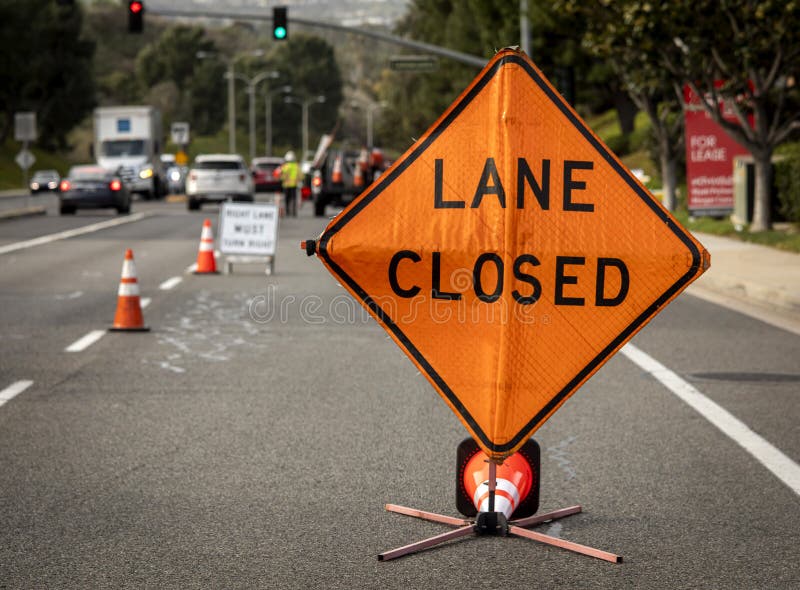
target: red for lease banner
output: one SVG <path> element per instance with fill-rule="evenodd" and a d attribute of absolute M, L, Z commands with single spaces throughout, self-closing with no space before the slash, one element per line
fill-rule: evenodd
<path fill-rule="evenodd" d="M 683 91 L 686 104 L 685 119 L 686 172 L 688 193 L 687 206 L 691 213 L 726 213 L 732 211 L 734 206 L 733 193 L 733 160 L 735 156 L 749 154 L 748 150 L 731 138 L 710 116 L 702 107 L 698 97 L 686 86 Z M 736 120 L 732 113 L 724 112 L 725 119 Z"/>

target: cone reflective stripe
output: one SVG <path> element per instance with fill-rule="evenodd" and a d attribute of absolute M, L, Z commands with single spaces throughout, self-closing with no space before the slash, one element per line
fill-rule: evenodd
<path fill-rule="evenodd" d="M 529 517 L 538 511 L 539 496 L 540 448 L 534 439 L 528 439 L 519 451 L 506 458 L 503 463 L 495 466 L 495 481 L 494 508 L 490 509 L 489 470 L 489 459 L 486 453 L 480 449 L 474 439 L 468 438 L 459 445 L 457 456 L 456 487 L 456 502 L 458 510 L 466 516 L 474 516 L 481 512 L 496 512 L 503 513 L 507 519 Z"/>
<path fill-rule="evenodd" d="M 332 182 L 337 183 L 343 182 L 342 165 L 342 157 L 338 156 L 334 161 L 332 172 Z"/>
<path fill-rule="evenodd" d="M 531 468 L 526 459 L 517 453 L 507 458 L 502 464 L 497 466 L 497 470 L 494 511 L 503 513 L 509 519 L 522 500 L 526 498 L 532 487 L 533 476 Z M 488 457 L 482 452 L 475 454 L 467 464 L 464 475 L 464 484 L 467 491 L 471 496 L 474 504 L 478 512 L 489 512 L 489 491 L 488 478 L 489 472 Z"/>
<path fill-rule="evenodd" d="M 211 273 L 217 273 L 215 257 L 214 256 L 214 239 L 210 219 L 206 219 L 203 225 L 197 259 L 195 272 L 196 274 Z"/>
<path fill-rule="evenodd" d="M 132 250 L 127 249 L 125 255 L 118 292 L 117 307 L 113 324 L 111 329 L 115 331 L 146 331 L 150 329 L 145 327 L 141 307 L 137 275 Z"/>

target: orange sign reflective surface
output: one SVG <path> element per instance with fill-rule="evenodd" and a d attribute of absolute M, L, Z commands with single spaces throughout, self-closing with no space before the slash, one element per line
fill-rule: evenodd
<path fill-rule="evenodd" d="M 577 116 L 525 55 L 508 49 L 498 53 L 474 81 L 417 143 L 359 198 L 330 223 L 319 240 L 318 253 L 326 266 L 383 326 L 422 371 L 488 455 L 498 460 L 514 452 L 562 403 L 649 320 L 708 267 L 709 255 L 653 198 Z"/>

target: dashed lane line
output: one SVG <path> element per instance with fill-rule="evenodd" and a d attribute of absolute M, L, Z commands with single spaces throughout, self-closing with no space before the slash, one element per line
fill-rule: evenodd
<path fill-rule="evenodd" d="M 674 394 L 744 449 L 793 491 L 800 496 L 800 466 L 778 449 L 721 406 L 707 397 L 685 380 L 653 358 L 631 344 L 628 344 L 620 350 L 629 360 L 651 375 Z"/>
<path fill-rule="evenodd" d="M 86 234 L 121 225 L 135 222 L 150 216 L 154 215 L 154 212 L 142 212 L 130 215 L 92 224 L 69 230 L 43 236 L 29 240 L 8 244 L 4 246 L 0 246 L 0 255 L 38 246 L 73 237 Z"/>
<path fill-rule="evenodd" d="M 159 285 L 159 290 L 170 290 L 182 282 L 183 278 L 179 276 L 175 276 L 166 280 Z"/>
<path fill-rule="evenodd" d="M 106 334 L 106 330 L 93 330 L 81 338 L 65 348 L 65 352 L 81 352 L 83 351 L 96 342 Z"/>
<path fill-rule="evenodd" d="M 11 384 L 11 385 L 0 391 L 0 406 L 4 405 L 7 402 L 30 387 L 34 382 L 30 380 L 21 380 Z"/>

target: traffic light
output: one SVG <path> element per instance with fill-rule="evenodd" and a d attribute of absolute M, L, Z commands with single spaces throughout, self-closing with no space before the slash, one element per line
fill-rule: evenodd
<path fill-rule="evenodd" d="M 288 36 L 288 29 L 287 8 L 284 6 L 273 7 L 272 31 L 274 40 L 285 40 Z"/>
<path fill-rule="evenodd" d="M 141 33 L 143 30 L 143 25 L 144 3 L 140 0 L 130 0 L 128 7 L 128 31 L 131 33 Z"/>

